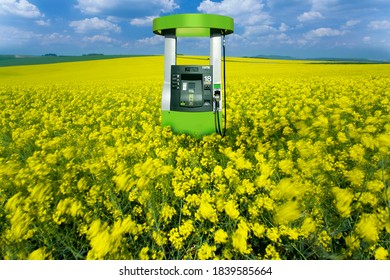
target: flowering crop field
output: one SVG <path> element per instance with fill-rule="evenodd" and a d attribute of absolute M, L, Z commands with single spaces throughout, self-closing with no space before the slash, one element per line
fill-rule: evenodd
<path fill-rule="evenodd" d="M 326 64 L 314 62 L 229 58 L 227 64 L 227 132 L 224 139 L 215 134 L 198 139 L 172 133 L 169 127 L 162 128 L 160 107 L 163 76 L 163 57 L 157 56 L 32 66 L 0 67 L 0 259 L 300 259 L 390 259 L 390 64 Z M 178 64 L 208 64 L 204 58 L 178 57 Z"/>

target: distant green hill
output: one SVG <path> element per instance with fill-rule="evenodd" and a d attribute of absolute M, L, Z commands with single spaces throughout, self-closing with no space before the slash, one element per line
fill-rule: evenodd
<path fill-rule="evenodd" d="M 91 54 L 93 55 L 71 56 L 58 56 L 54 55 L 38 56 L 30 56 L 8 55 L 0 55 L 0 67 L 9 66 L 29 65 L 46 64 L 69 62 L 85 61 L 106 59 L 121 58 L 139 56 L 141 55 L 109 55 Z"/>

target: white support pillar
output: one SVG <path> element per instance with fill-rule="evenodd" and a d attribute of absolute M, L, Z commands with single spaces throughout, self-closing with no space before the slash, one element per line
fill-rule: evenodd
<path fill-rule="evenodd" d="M 171 65 L 176 65 L 177 46 L 177 42 L 176 37 L 174 34 L 167 34 L 165 35 L 164 54 L 164 81 L 162 97 L 162 110 L 170 110 L 170 100 L 171 74 Z"/>
<path fill-rule="evenodd" d="M 220 88 L 221 96 L 219 107 L 220 111 L 222 108 L 222 94 L 223 96 L 222 82 L 221 73 L 222 69 L 221 64 L 222 40 L 222 36 L 220 32 L 212 32 L 212 30 L 211 29 L 210 42 L 210 63 L 213 67 L 213 93 L 214 91 L 214 87 L 218 87 Z"/>

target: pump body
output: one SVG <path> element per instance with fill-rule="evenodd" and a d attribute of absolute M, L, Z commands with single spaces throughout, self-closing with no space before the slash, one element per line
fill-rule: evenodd
<path fill-rule="evenodd" d="M 197 137 L 214 133 L 216 129 L 215 119 L 216 115 L 220 116 L 222 108 L 221 88 L 221 61 L 222 35 L 233 33 L 233 19 L 225 16 L 206 14 L 180 14 L 156 18 L 153 22 L 153 32 L 159 35 L 163 35 L 165 44 L 164 49 L 164 82 L 162 94 L 162 127 L 171 126 L 173 132 L 178 133 L 185 133 Z M 177 36 L 194 37 L 206 36 L 210 37 L 210 61 L 208 65 L 176 65 L 177 47 Z M 215 99 L 217 94 L 220 100 Z"/>

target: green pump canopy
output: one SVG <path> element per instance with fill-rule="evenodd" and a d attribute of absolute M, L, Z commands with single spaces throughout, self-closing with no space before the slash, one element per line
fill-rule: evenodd
<path fill-rule="evenodd" d="M 174 15 L 171 15 L 153 19 L 153 32 L 158 35 L 162 35 L 171 34 L 173 30 L 175 35 L 178 37 L 207 37 L 211 34 L 210 30 L 213 29 L 221 30 L 223 34 L 227 35 L 234 32 L 234 23 L 233 18 L 226 16 L 211 14 L 178 14 Z"/>

